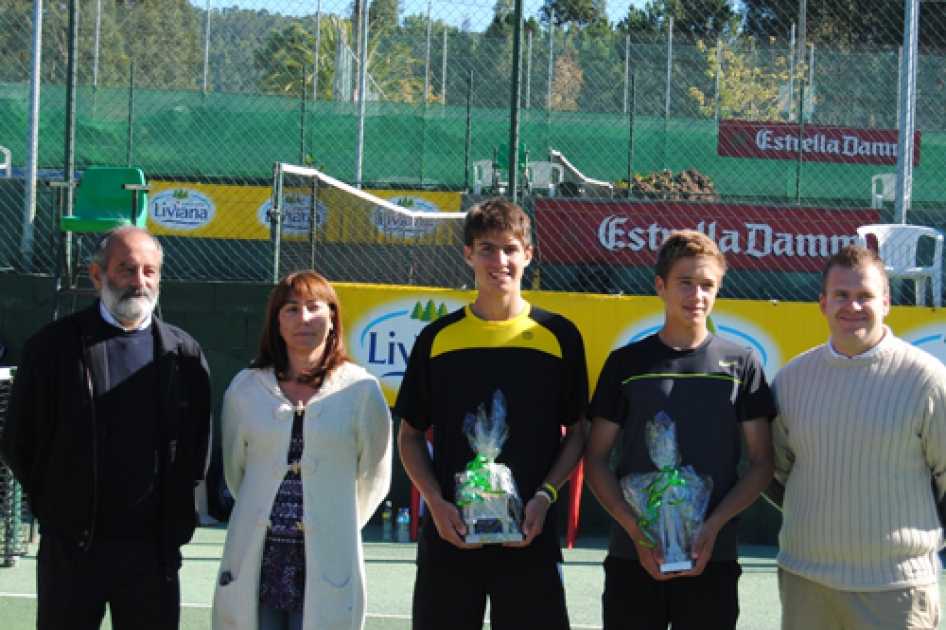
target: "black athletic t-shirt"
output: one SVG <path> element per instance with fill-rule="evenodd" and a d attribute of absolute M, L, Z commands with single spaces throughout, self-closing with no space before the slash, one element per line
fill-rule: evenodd
<path fill-rule="evenodd" d="M 631 473 L 643 473 L 656 470 L 648 452 L 644 434 L 644 425 L 662 410 L 676 423 L 676 434 L 682 465 L 692 465 L 698 474 L 711 476 L 714 484 L 707 514 L 711 513 L 737 481 L 741 449 L 739 423 L 761 417 L 774 418 L 775 403 L 761 366 L 750 350 L 712 335 L 696 349 L 676 350 L 667 346 L 655 334 L 611 353 L 601 373 L 591 405 L 591 417 L 600 417 L 623 426 L 620 441 L 621 454 L 616 476 L 620 479 Z M 738 558 L 738 515 L 719 531 L 711 560 L 734 560 Z M 637 558 L 636 546 L 621 526 L 612 523 L 610 553 L 616 557 Z"/>
<path fill-rule="evenodd" d="M 588 400 L 588 381 L 583 342 L 579 331 L 569 320 L 528 304 L 521 314 L 507 321 L 485 321 L 475 316 L 467 306 L 428 325 L 415 342 L 393 412 L 420 432 L 434 426 L 433 465 L 444 499 L 454 503 L 454 477 L 476 456 L 462 430 L 465 416 L 484 404 L 489 412 L 495 390 L 502 390 L 507 404 L 508 437 L 497 460 L 510 468 L 524 504 L 532 498 L 559 455 L 563 426 L 574 425 L 586 412 Z M 548 512 L 542 533 L 526 548 L 510 548 L 492 544 L 477 550 L 461 550 L 440 538 L 429 514 L 425 513 L 417 563 L 459 569 L 488 569 L 561 561 L 555 505 Z"/>

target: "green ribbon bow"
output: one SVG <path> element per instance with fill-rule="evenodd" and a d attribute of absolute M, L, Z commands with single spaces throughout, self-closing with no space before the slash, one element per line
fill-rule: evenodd
<path fill-rule="evenodd" d="M 468 463 L 466 467 L 467 479 L 462 485 L 459 492 L 460 497 L 457 502 L 459 506 L 466 506 L 476 502 L 484 502 L 484 495 L 490 495 L 499 496 L 504 494 L 503 490 L 493 489 L 491 483 L 491 470 L 490 465 L 494 463 L 493 459 L 478 454 L 475 459 Z"/>
<path fill-rule="evenodd" d="M 647 538 L 638 542 L 643 546 L 653 549 L 656 545 L 656 541 L 653 535 L 646 528 L 659 518 L 659 509 L 663 503 L 663 495 L 674 486 L 684 486 L 686 481 L 680 474 L 680 469 L 670 466 L 666 466 L 660 470 L 656 478 L 647 486 L 648 496 L 647 506 L 637 523 Z M 684 498 L 668 502 L 672 506 L 682 503 Z"/>

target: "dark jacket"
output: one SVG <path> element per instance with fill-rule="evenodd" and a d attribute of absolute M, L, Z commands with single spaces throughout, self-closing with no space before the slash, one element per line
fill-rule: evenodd
<path fill-rule="evenodd" d="M 41 532 L 56 535 L 86 550 L 95 542 L 98 495 L 104 463 L 104 427 L 97 423 L 96 408 L 99 392 L 104 391 L 106 346 L 103 337 L 107 329 L 97 302 L 89 308 L 49 324 L 27 341 L 13 382 L 0 449 L 0 453 L 28 495 L 31 510 L 40 522 Z M 191 539 L 196 525 L 194 486 L 206 473 L 211 425 L 211 395 L 209 370 L 199 345 L 183 331 L 154 318 L 155 358 L 158 367 L 159 435 L 162 550 L 169 569 L 180 567 L 180 547 Z"/>

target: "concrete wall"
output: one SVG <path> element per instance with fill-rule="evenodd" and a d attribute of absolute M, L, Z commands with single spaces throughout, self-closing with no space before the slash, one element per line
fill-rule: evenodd
<path fill-rule="evenodd" d="M 215 416 L 219 429 L 219 414 L 223 394 L 235 374 L 251 361 L 263 322 L 263 313 L 271 287 L 265 284 L 231 283 L 163 282 L 162 286 L 161 305 L 163 319 L 187 331 L 200 343 L 207 357 L 212 372 Z M 45 276 L 0 273 L 0 342 L 7 348 L 6 365 L 17 365 L 25 340 L 51 319 L 52 278 Z M 780 518 L 779 512 L 760 498 L 743 514 L 742 539 L 746 543 L 775 544 Z M 582 531 L 589 534 L 604 534 L 610 525 L 610 518 L 586 487 L 582 501 L 581 520 Z M 391 498 L 395 506 L 409 506 L 410 483 L 398 459 L 394 457 L 394 477 Z M 563 505 L 567 504 L 568 488 L 563 488 Z M 564 510 L 562 510 L 561 532 L 565 532 Z M 78 308 L 89 303 L 89 298 L 79 301 Z M 398 425 L 395 421 L 395 440 Z"/>

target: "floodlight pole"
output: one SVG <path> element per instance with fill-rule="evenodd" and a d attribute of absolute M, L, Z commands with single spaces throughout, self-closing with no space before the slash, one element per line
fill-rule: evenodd
<path fill-rule="evenodd" d="M 357 0 L 361 6 L 360 14 L 361 22 L 358 26 L 361 32 L 360 63 L 358 99 L 358 126 L 356 152 L 355 185 L 359 190 L 362 186 L 362 174 L 364 147 L 365 114 L 367 93 L 367 77 L 368 19 L 367 12 L 368 8 L 366 0 Z"/>
<path fill-rule="evenodd" d="M 75 128 L 78 39 L 79 0 L 69 0 L 68 45 L 66 107 L 64 168 L 64 176 L 63 180 L 65 200 L 63 211 L 63 216 L 72 216 L 74 209 L 75 187 Z M 71 235 L 66 234 L 64 250 L 66 270 L 71 269 L 72 245 Z M 57 259 L 56 265 L 61 264 Z"/>
<path fill-rule="evenodd" d="M 28 167 L 25 183 L 25 193 L 23 213 L 23 229 L 21 237 L 20 249 L 27 267 L 31 267 L 34 244 L 34 232 L 38 154 L 38 130 L 39 129 L 42 44 L 43 0 L 34 0 L 34 10 L 33 47 L 31 61 L 30 108 L 29 123 L 29 137 L 27 163 Z"/>
<path fill-rule="evenodd" d="M 798 147 L 795 182 L 795 204 L 800 206 L 802 195 L 802 173 L 804 158 L 805 100 L 805 76 L 803 72 L 800 77 L 798 104 Z M 807 0 L 799 0 L 797 55 L 798 63 L 803 67 L 806 59 L 806 28 Z"/>
<path fill-rule="evenodd" d="M 209 42 L 211 21 L 211 0 L 207 0 L 206 6 L 205 27 L 205 38 L 204 47 L 203 68 L 202 91 L 205 95 L 207 92 L 209 68 L 209 50 L 210 46 Z"/>
<path fill-rule="evenodd" d="M 905 32 L 902 59 L 900 87 L 900 113 L 898 119 L 898 151 L 895 207 L 896 215 L 901 223 L 907 224 L 907 216 L 912 204 L 912 194 L 914 155 L 914 137 L 916 121 L 916 82 L 918 47 L 919 0 L 907 0 L 905 4 Z"/>
<path fill-rule="evenodd" d="M 513 62 L 512 66 L 510 126 L 509 139 L 509 172 L 510 200 L 517 204 L 519 175 L 518 170 L 519 119 L 521 104 L 521 51 L 523 24 L 523 0 L 515 0 L 514 10 Z"/>

